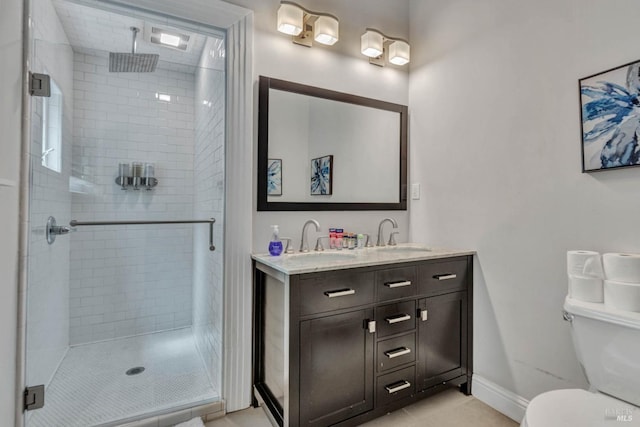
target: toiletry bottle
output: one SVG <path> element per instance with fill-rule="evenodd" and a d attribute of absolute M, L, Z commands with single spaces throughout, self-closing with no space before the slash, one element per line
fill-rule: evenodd
<path fill-rule="evenodd" d="M 329 245 L 330 249 L 335 249 L 336 245 L 336 229 L 334 228 L 330 228 L 329 231 Z"/>
<path fill-rule="evenodd" d="M 269 251 L 270 255 L 275 256 L 279 256 L 283 250 L 283 246 L 281 241 L 279 238 L 279 230 L 278 225 L 272 225 L 273 231 L 271 240 L 269 244 Z"/>
<path fill-rule="evenodd" d="M 364 234 L 360 233 L 358 234 L 357 235 L 357 247 L 358 249 L 362 249 L 364 246 Z"/>
<path fill-rule="evenodd" d="M 343 246 L 343 236 L 344 230 L 342 229 L 337 228 L 336 231 L 336 238 L 335 245 L 336 249 L 341 250 L 342 250 Z"/>
<path fill-rule="evenodd" d="M 356 241 L 355 234 L 353 233 L 349 233 L 348 242 L 348 249 L 352 250 L 355 249 L 356 245 Z"/>

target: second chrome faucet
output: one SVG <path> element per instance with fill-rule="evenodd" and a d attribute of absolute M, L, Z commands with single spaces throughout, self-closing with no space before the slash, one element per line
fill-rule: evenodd
<path fill-rule="evenodd" d="M 398 227 L 397 221 L 392 218 L 386 218 L 379 222 L 377 243 L 376 246 L 385 246 L 383 235 L 383 227 L 386 222 L 390 222 L 393 226 L 393 229 L 396 230 Z M 395 237 L 394 239 L 395 234 L 399 234 L 398 231 L 392 231 L 389 238 L 387 245 L 392 246 L 396 246 Z"/>
<path fill-rule="evenodd" d="M 302 229 L 302 235 L 301 239 L 300 252 L 308 252 L 309 250 L 307 231 L 307 227 L 312 224 L 314 224 L 317 232 L 321 230 L 319 222 L 313 219 L 309 219 L 311 220 L 306 221 Z M 316 249 L 317 251 L 317 246 Z"/>

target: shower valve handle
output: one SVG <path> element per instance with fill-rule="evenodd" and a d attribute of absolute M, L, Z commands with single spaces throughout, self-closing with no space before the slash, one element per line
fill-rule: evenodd
<path fill-rule="evenodd" d="M 70 227 L 57 225 L 56 220 L 52 215 L 48 219 L 45 229 L 46 238 L 48 243 L 51 244 L 55 243 L 56 236 L 68 234 L 71 230 Z"/>
<path fill-rule="evenodd" d="M 65 226 L 53 226 L 50 232 L 53 234 L 60 235 L 68 234 L 70 232 L 70 228 Z"/>

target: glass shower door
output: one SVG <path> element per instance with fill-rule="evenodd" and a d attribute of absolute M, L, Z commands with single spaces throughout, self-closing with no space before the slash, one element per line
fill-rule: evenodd
<path fill-rule="evenodd" d="M 34 38 L 31 42 L 30 71 L 51 76 L 51 96 L 31 98 L 30 125 L 30 217 L 27 298 L 26 384 L 46 386 L 45 408 L 27 412 L 27 427 L 58 425 L 71 426 L 108 426 L 220 401 L 222 358 L 222 320 L 225 105 L 224 39 L 218 36 L 190 34 L 199 41 L 197 65 L 160 58 L 156 71 L 148 73 L 109 73 L 109 51 L 82 47 L 73 28 L 83 28 L 82 19 L 88 19 L 95 34 L 101 33 L 96 22 L 116 24 L 110 35 L 124 33 L 123 52 L 130 48 L 129 27 L 155 25 L 156 21 L 113 14 L 108 19 L 101 15 L 108 12 L 61 0 L 32 0 Z M 209 219 L 215 218 L 211 237 Z"/>
<path fill-rule="evenodd" d="M 54 246 L 47 243 L 46 232 L 49 217 L 55 218 L 59 224 L 66 225 L 71 218 L 71 195 L 68 189 L 71 172 L 71 149 L 73 105 L 73 51 L 70 45 L 54 34 L 43 40 L 48 31 L 41 22 L 43 10 L 32 16 L 34 38 L 31 42 L 30 72 L 50 75 L 50 97 L 35 96 L 31 97 L 30 126 L 30 172 L 29 231 L 26 342 L 26 382 L 28 386 L 48 385 L 67 351 L 69 342 L 69 291 L 70 241 L 69 236 L 58 236 Z M 28 413 L 28 422 L 33 413 Z"/>

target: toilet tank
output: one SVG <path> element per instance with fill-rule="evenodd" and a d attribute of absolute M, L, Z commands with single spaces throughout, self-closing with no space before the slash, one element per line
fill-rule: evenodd
<path fill-rule="evenodd" d="M 607 308 L 602 304 L 581 302 L 567 297 L 564 306 L 566 312 L 565 316 L 571 319 L 571 327 L 573 342 L 578 358 L 584 369 L 588 380 L 594 389 L 640 407 L 640 313 L 628 312 Z"/>

